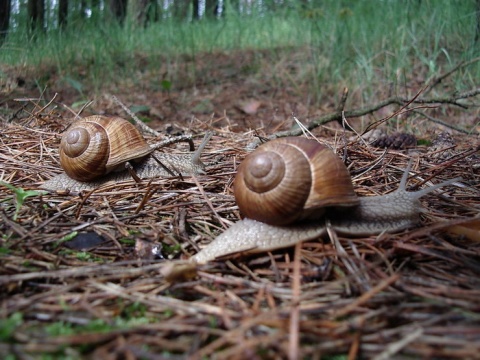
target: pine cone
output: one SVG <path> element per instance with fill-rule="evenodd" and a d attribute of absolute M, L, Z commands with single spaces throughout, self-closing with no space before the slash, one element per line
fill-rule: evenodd
<path fill-rule="evenodd" d="M 372 142 L 372 145 L 376 147 L 382 148 L 401 149 L 405 149 L 415 147 L 417 143 L 416 137 L 414 135 L 403 133 L 393 133 L 395 134 L 387 135 L 383 136 Z"/>

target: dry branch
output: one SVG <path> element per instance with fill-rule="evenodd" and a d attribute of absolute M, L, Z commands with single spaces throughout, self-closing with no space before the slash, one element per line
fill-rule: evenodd
<path fill-rule="evenodd" d="M 370 124 L 366 128 L 365 133 L 384 122 L 405 111 L 418 111 L 418 109 L 437 107 L 441 105 L 449 105 L 459 107 L 463 109 L 468 109 L 479 104 L 468 104 L 460 101 L 475 97 L 480 94 L 480 88 L 476 88 L 460 93 L 454 93 L 444 96 L 440 96 L 424 97 L 445 79 L 460 69 L 467 66 L 480 61 L 480 57 L 468 61 L 460 63 L 448 71 L 434 78 L 412 98 L 395 95 L 387 98 L 375 104 L 362 108 L 350 110 L 344 110 L 348 95 L 348 88 L 344 89 L 336 111 L 316 118 L 306 125 L 306 129 L 311 130 L 335 120 L 348 130 L 352 130 L 349 125 L 342 122 L 342 115 L 347 119 L 356 118 L 367 115 L 372 114 L 381 109 L 391 105 L 398 105 L 403 111 L 397 110 L 394 114 Z M 463 129 L 450 123 L 432 117 L 422 112 L 418 112 L 429 120 L 463 133 L 468 134 L 476 134 L 475 130 L 471 130 Z M 300 136 L 304 131 L 299 128 L 286 131 L 280 131 L 266 137 L 271 140 L 276 138 L 290 136 Z M 261 143 L 261 139 L 257 139 L 250 143 L 247 148 L 251 150 L 255 148 Z M 408 106 L 414 106 L 412 109 Z"/>

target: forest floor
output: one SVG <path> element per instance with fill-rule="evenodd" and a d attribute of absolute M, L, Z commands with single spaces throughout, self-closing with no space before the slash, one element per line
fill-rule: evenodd
<path fill-rule="evenodd" d="M 308 83 L 293 81 L 299 70 L 292 58 L 272 64 L 268 52 L 245 52 L 209 54 L 180 62 L 176 83 L 166 83 L 161 65 L 156 73 L 138 70 L 133 78 L 123 79 L 96 92 L 83 87 L 82 93 L 50 69 L 33 69 L 26 73 L 13 69 L 3 69 L 9 76 L 0 89 L 1 144 L 0 181 L 11 186 L 0 186 L 0 354 L 14 358 L 36 358 L 46 354 L 61 358 L 230 359 L 334 358 L 346 359 L 367 358 L 480 359 L 480 172 L 479 147 L 480 101 L 478 93 L 462 98 L 448 80 L 428 83 L 420 67 L 399 90 L 378 82 L 378 90 L 365 99 L 361 88 L 351 89 L 347 98 L 341 98 L 345 84 L 326 84 L 320 107 L 312 100 Z M 235 170 L 247 153 L 246 146 L 259 137 L 268 137 L 279 131 L 294 131 L 295 117 L 308 127 L 329 113 L 365 109 L 395 95 L 411 100 L 393 103 L 347 120 L 357 131 L 402 109 L 396 117 L 375 126 L 388 138 L 377 146 L 341 126 L 341 121 L 322 121 L 322 126 L 311 126 L 313 134 L 345 157 L 359 196 L 379 195 L 395 190 L 410 157 L 414 159 L 409 185 L 438 182 L 460 176 L 459 182 L 421 200 L 424 207 L 420 226 L 396 233 L 352 238 L 337 236 L 305 242 L 300 246 L 257 255 L 239 256 L 196 266 L 186 260 L 241 217 L 231 191 Z M 112 98 L 113 94 L 164 135 L 193 134 L 196 145 L 207 130 L 215 131 L 201 159 L 208 164 L 206 175 L 176 179 L 163 178 L 137 184 L 133 180 L 83 193 L 41 192 L 42 182 L 60 173 L 57 151 L 60 135 L 88 98 L 94 100 L 80 115 L 101 114 L 128 116 Z M 414 135 L 418 145 L 402 144 L 395 149 L 382 146 L 400 136 Z M 42 71 L 52 71 L 44 88 L 39 89 L 33 75 Z M 186 145 L 179 144 L 164 151 L 186 151 Z M 78 233 L 87 234 L 81 242 L 71 238 Z M 468 129 L 468 134 L 452 128 Z"/>

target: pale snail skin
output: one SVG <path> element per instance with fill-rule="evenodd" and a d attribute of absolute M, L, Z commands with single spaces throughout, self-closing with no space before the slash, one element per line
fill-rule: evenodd
<path fill-rule="evenodd" d="M 327 224 L 341 234 L 354 236 L 379 234 L 383 232 L 397 232 L 416 225 L 420 221 L 421 205 L 419 199 L 430 192 L 459 180 L 460 179 L 452 179 L 415 192 L 406 192 L 406 186 L 410 165 L 405 171 L 400 182 L 399 188 L 395 191 L 385 195 L 368 197 L 359 197 L 357 203 L 346 207 L 329 207 L 325 210 L 320 208 L 318 218 L 309 211 L 307 215 L 307 220 L 289 225 L 284 225 L 275 220 L 275 224 L 268 224 L 264 222 L 247 218 L 240 220 L 216 238 L 198 253 L 190 259 L 195 262 L 200 264 L 239 253 L 256 253 L 274 250 L 291 246 L 297 243 L 318 238 L 326 232 Z M 284 138 L 275 140 L 261 146 L 244 160 L 254 156 L 265 147 L 279 142 L 283 143 L 298 142 L 297 138 Z M 238 183 L 237 176 L 244 176 L 241 162 L 234 186 Z M 345 167 L 337 156 L 338 162 L 333 165 L 336 170 L 340 162 Z M 239 205 L 240 211 L 244 214 L 243 205 Z M 307 151 L 305 155 L 311 158 L 311 154 Z M 334 175 L 334 181 L 339 177 Z M 237 199 L 237 189 L 235 193 Z"/>
<path fill-rule="evenodd" d="M 125 164 L 129 162 L 140 179 L 173 176 L 150 155 L 158 148 L 148 144 L 137 128 L 127 120 L 117 117 L 93 115 L 80 120 L 72 124 L 62 136 L 59 152 L 61 165 L 65 172 L 43 183 L 41 187 L 48 190 L 69 190 L 73 191 L 92 190 L 108 183 L 120 182 L 132 179 L 131 175 L 125 170 Z M 183 154 L 169 154 L 156 151 L 154 156 L 166 167 L 175 173 L 185 176 L 203 174 L 205 173 L 205 165 L 200 159 L 200 155 L 211 135 L 207 134 L 197 151 Z"/>

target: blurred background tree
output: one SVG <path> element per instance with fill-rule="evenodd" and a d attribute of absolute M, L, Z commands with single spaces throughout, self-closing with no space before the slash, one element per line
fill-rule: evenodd
<path fill-rule="evenodd" d="M 0 47 L 4 41 L 6 37 L 8 32 L 9 26 L 11 7 L 11 0 L 1 0 L 0 3 Z"/>
<path fill-rule="evenodd" d="M 66 83 L 74 84 L 77 90 L 80 84 L 92 84 L 99 89 L 108 81 L 118 79 L 125 75 L 134 77 L 135 71 L 155 70 L 168 63 L 161 77 L 169 83 L 180 86 L 183 80 L 181 72 L 186 70 L 188 79 L 195 83 L 203 71 L 198 66 L 198 55 L 243 50 L 267 50 L 274 60 L 280 63 L 295 62 L 294 68 L 299 78 L 294 81 L 296 89 L 308 83 L 315 101 L 321 101 L 326 83 L 357 85 L 372 84 L 370 92 L 375 93 L 374 80 L 397 82 L 402 72 L 421 71 L 423 80 L 436 75 L 441 68 L 477 57 L 480 41 L 480 0 L 196 0 L 0 0 L 0 67 L 0 82 L 15 71 L 22 74 L 31 69 L 37 85 L 49 86 L 48 80 L 56 73 Z M 477 68 L 473 65 L 474 72 L 458 82 L 459 86 L 476 78 Z M 258 67 L 249 64 L 242 69 L 252 75 Z M 192 61 L 183 67 L 178 64 L 188 59 Z M 214 69 L 216 63 L 207 62 Z M 49 70 L 42 72 L 40 65 Z"/>
<path fill-rule="evenodd" d="M 28 24 L 29 30 L 31 35 L 35 35 L 40 32 L 42 33 L 46 31 L 45 16 L 45 2 L 42 0 L 28 0 L 27 6 L 28 12 Z"/>

